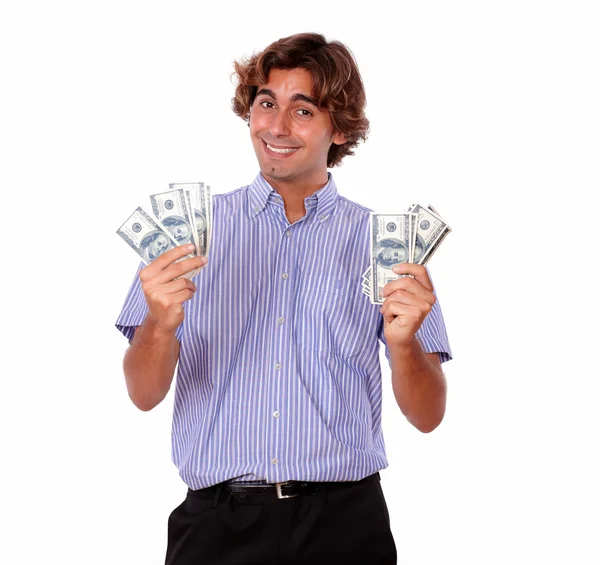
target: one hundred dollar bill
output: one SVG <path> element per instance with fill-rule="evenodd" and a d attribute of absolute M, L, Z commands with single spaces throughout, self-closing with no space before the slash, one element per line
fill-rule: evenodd
<path fill-rule="evenodd" d="M 150 200 L 153 213 L 176 241 L 180 245 L 193 243 L 195 247 L 195 255 L 200 255 L 199 250 L 200 243 L 194 226 L 193 215 L 189 196 L 182 187 L 176 189 L 151 195 Z M 195 276 L 199 270 L 190 275 Z"/>
<path fill-rule="evenodd" d="M 362 288 L 365 293 L 370 296 L 371 280 L 371 268 L 370 265 L 362 276 Z"/>
<path fill-rule="evenodd" d="M 451 231 L 449 227 L 440 216 L 429 208 L 418 204 L 413 204 L 408 208 L 408 212 L 419 214 L 418 215 L 415 246 L 415 253 L 412 262 L 423 265 L 429 260 L 445 236 Z"/>
<path fill-rule="evenodd" d="M 431 205 L 425 206 L 418 204 L 412 204 L 405 213 L 396 215 L 371 213 L 371 232 L 372 236 L 370 265 L 362 276 L 362 289 L 365 294 L 369 295 L 373 304 L 382 304 L 381 290 L 387 283 L 400 277 L 391 270 L 394 264 L 404 262 L 410 262 L 425 265 L 446 236 L 452 231 L 449 226 Z"/>
<path fill-rule="evenodd" d="M 412 242 L 411 223 L 414 219 L 411 213 L 393 214 L 379 214 L 372 212 L 370 217 L 371 223 L 371 300 L 373 304 L 383 304 L 382 289 L 388 282 L 398 279 L 399 275 L 393 272 L 392 267 L 398 263 L 409 262 L 412 255 Z"/>
<path fill-rule="evenodd" d="M 444 239 L 452 230 L 447 226 L 444 230 L 441 235 L 429 249 L 427 255 L 424 256 L 420 264 L 425 265 L 433 255 Z"/>
<path fill-rule="evenodd" d="M 211 190 L 210 185 L 207 185 L 205 192 L 206 204 L 207 214 L 208 228 L 207 251 L 207 255 L 210 247 L 210 243 L 212 238 L 213 218 L 212 211 L 212 205 Z"/>
<path fill-rule="evenodd" d="M 442 217 L 440 213 L 430 204 L 426 206 L 428 207 L 427 208 L 441 219 Z"/>
<path fill-rule="evenodd" d="M 180 245 L 191 243 L 195 245 L 197 255 L 198 247 L 198 242 L 195 231 L 193 228 L 192 213 L 189 207 L 189 201 L 183 189 L 177 189 L 161 193 L 151 195 L 150 200 L 153 214 L 177 242 Z"/>
<path fill-rule="evenodd" d="M 207 255 L 209 243 L 209 233 L 211 218 L 211 212 L 209 208 L 210 197 L 206 195 L 208 191 L 203 182 L 196 182 L 194 183 L 170 183 L 169 186 L 171 192 L 182 190 L 188 196 L 190 204 L 190 215 L 193 219 L 194 230 L 197 243 L 197 254 L 200 256 Z"/>
<path fill-rule="evenodd" d="M 410 257 L 408 262 L 414 262 L 415 251 L 417 235 L 417 229 L 418 215 L 411 214 L 410 219 L 410 233 L 409 231 L 410 239 Z"/>
<path fill-rule="evenodd" d="M 168 250 L 172 249 L 178 245 L 177 241 L 173 239 L 169 233 L 149 214 L 140 207 L 138 207 L 117 231 L 118 235 L 139 255 L 144 263 L 148 264 Z M 196 269 L 182 276 L 186 278 L 190 278 L 195 274 Z M 193 257 L 192 253 L 179 260 Z"/>

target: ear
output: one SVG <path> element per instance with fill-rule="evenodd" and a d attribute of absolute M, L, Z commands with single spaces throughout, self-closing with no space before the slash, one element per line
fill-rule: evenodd
<path fill-rule="evenodd" d="M 334 131 L 333 137 L 332 138 L 332 142 L 337 145 L 341 145 L 347 142 L 347 138 L 340 132 Z"/>

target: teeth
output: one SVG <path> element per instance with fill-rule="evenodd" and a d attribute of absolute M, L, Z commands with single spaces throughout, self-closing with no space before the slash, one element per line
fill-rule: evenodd
<path fill-rule="evenodd" d="M 274 152 L 283 154 L 285 153 L 289 153 L 293 152 L 297 150 L 297 148 L 286 148 L 282 149 L 276 148 L 273 147 L 268 144 L 266 144 L 269 149 Z"/>

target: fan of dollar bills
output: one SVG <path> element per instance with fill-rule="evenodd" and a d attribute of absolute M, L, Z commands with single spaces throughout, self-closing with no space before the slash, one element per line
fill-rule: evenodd
<path fill-rule="evenodd" d="M 396 214 L 385 214 L 371 213 L 371 246 L 370 265 L 363 275 L 362 289 L 365 294 L 370 297 L 372 304 L 382 304 L 381 290 L 387 283 L 406 275 L 397 275 L 391 268 L 398 263 L 408 262 L 425 265 L 446 236 L 451 230 L 449 226 L 431 205 L 425 206 L 418 204 L 412 204 L 404 213 Z"/>
<path fill-rule="evenodd" d="M 209 186 L 201 182 L 194 183 L 170 183 L 168 191 L 149 196 L 153 215 L 149 214 L 141 207 L 137 208 L 117 232 L 142 259 L 144 263 L 148 264 L 165 252 L 177 246 L 191 243 L 195 244 L 195 252 L 183 258 L 206 255 L 209 249 L 212 230 L 212 205 Z M 199 273 L 198 269 L 185 274 L 184 278 L 190 278 Z"/>

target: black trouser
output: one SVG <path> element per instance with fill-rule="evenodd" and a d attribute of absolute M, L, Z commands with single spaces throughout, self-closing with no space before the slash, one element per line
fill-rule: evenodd
<path fill-rule="evenodd" d="M 185 501 L 171 513 L 168 522 L 168 541 L 166 565 L 301 565 L 339 564 L 350 565 L 395 565 L 397 561 L 396 548 L 391 530 L 388 510 L 381 487 L 379 472 L 358 482 L 320 482 L 321 491 L 279 500 L 275 493 L 249 494 L 228 493 L 223 483 L 195 491 L 189 489 Z"/>

